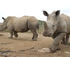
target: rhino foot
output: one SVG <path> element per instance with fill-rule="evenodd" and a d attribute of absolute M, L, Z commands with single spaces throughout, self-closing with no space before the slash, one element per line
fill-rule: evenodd
<path fill-rule="evenodd" d="M 65 43 L 65 45 L 69 45 L 70 47 L 70 43 L 68 42 L 69 43 Z"/>
<path fill-rule="evenodd" d="M 37 41 L 37 38 L 34 38 L 31 40 L 36 41 Z"/>
<path fill-rule="evenodd" d="M 69 42 L 65 42 L 61 41 L 61 44 L 68 45 L 70 45 L 70 43 Z"/>
<path fill-rule="evenodd" d="M 56 45 L 52 45 L 50 48 L 51 52 L 56 52 L 57 50 L 61 50 L 60 49 L 59 45 L 55 46 Z"/>
<path fill-rule="evenodd" d="M 15 37 L 18 37 L 18 34 L 14 34 Z"/>
<path fill-rule="evenodd" d="M 8 38 L 12 39 L 14 37 L 8 37 Z"/>

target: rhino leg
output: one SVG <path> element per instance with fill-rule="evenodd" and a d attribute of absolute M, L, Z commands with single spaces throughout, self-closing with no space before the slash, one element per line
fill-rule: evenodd
<path fill-rule="evenodd" d="M 10 33 L 10 37 L 8 38 L 13 38 L 13 31 L 9 31 Z"/>
<path fill-rule="evenodd" d="M 16 31 L 14 31 L 14 36 L 17 37 L 18 37 L 18 35 Z"/>
<path fill-rule="evenodd" d="M 69 38 L 69 34 L 67 33 L 65 37 L 62 39 L 61 44 L 70 45 L 69 40 L 68 42 Z"/>
<path fill-rule="evenodd" d="M 51 47 L 50 48 L 51 51 L 53 52 L 57 51 L 60 47 L 59 46 L 59 42 L 63 39 L 66 34 L 67 33 L 60 33 L 55 39 L 54 37 L 54 41 Z"/>
<path fill-rule="evenodd" d="M 61 44 L 65 44 L 66 40 L 66 36 L 62 39 Z"/>
<path fill-rule="evenodd" d="M 32 39 L 34 39 L 34 35 L 33 35 Z"/>
<path fill-rule="evenodd" d="M 65 44 L 68 45 L 70 45 L 69 40 L 69 34 L 66 35 L 66 40 Z"/>
<path fill-rule="evenodd" d="M 38 34 L 37 34 L 36 30 L 31 30 L 31 31 L 33 34 L 32 40 L 35 41 L 37 41 Z"/>

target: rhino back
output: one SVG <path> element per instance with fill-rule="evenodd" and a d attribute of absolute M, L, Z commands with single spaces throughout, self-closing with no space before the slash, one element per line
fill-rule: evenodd
<path fill-rule="evenodd" d="M 34 29 L 39 29 L 39 25 L 38 20 L 34 17 L 32 16 L 28 18 L 28 27 Z"/>
<path fill-rule="evenodd" d="M 25 32 L 29 30 L 30 29 L 39 29 L 39 25 L 38 21 L 35 17 L 31 16 L 24 16 L 19 18 L 15 17 L 11 17 L 9 23 L 8 21 L 8 25 L 7 25 L 9 29 L 13 29 L 18 32 Z"/>
<path fill-rule="evenodd" d="M 22 32 L 23 29 L 23 31 L 27 30 L 27 24 L 26 26 L 27 20 L 27 19 L 21 17 L 19 18 L 15 17 L 11 19 L 8 23 L 8 27 L 9 29 L 13 29 L 18 32 Z M 10 26 L 11 26 L 11 27 L 10 28 Z"/>
<path fill-rule="evenodd" d="M 67 31 L 69 34 L 70 32 L 70 17 L 64 14 L 61 14 L 61 18 L 66 21 Z"/>

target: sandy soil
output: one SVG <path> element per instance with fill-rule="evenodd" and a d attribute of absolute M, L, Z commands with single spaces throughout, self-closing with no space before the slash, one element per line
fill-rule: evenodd
<path fill-rule="evenodd" d="M 66 46 L 62 44 L 60 44 L 61 50 L 58 51 L 54 53 L 48 52 L 39 52 L 38 50 L 42 49 L 43 48 L 50 48 L 51 45 L 53 41 L 54 40 L 50 37 L 45 37 L 41 35 L 43 34 L 39 34 L 38 39 L 37 41 L 32 41 L 31 37 L 32 39 L 32 33 L 18 33 L 19 37 L 18 35 L 18 38 L 13 37 L 13 39 L 7 38 L 11 35 L 8 33 L 3 32 L 5 33 L 0 33 L 1 34 L 3 34 L 3 36 L 0 36 L 0 57 L 70 57 L 70 46 Z"/>

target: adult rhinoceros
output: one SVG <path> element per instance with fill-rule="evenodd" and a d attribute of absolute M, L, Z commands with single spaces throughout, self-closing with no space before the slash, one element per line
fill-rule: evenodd
<path fill-rule="evenodd" d="M 28 30 L 32 30 L 31 31 L 33 34 L 32 40 L 36 41 L 38 36 L 37 32 L 36 31 L 38 28 L 39 30 L 39 25 L 38 21 L 35 17 L 31 16 L 25 16 L 18 18 L 19 17 L 9 16 L 6 18 L 2 17 L 2 18 L 4 21 L 0 28 L 0 31 L 7 29 L 8 29 L 11 35 L 10 39 L 11 37 L 12 39 L 14 34 L 15 37 L 19 37 L 18 36 L 17 32 L 27 32 Z"/>
<path fill-rule="evenodd" d="M 61 44 L 68 45 L 70 45 L 69 40 L 69 33 L 67 33 L 63 39 L 62 38 Z M 47 37 L 46 33 L 47 33 L 45 30 L 49 29 L 47 28 L 47 24 L 45 20 L 44 22 L 44 30 L 43 36 L 46 36 Z M 55 36 L 58 34 L 54 35 Z M 54 37 L 53 38 L 54 40 Z"/>
<path fill-rule="evenodd" d="M 60 10 L 56 10 L 58 11 L 55 11 L 50 14 L 49 14 L 45 11 L 43 11 L 43 13 L 46 17 L 47 15 L 47 21 L 44 26 L 44 30 L 43 35 L 46 36 L 51 36 L 54 40 L 54 41 L 51 47 L 50 48 L 51 51 L 54 52 L 59 49 L 60 49 L 59 44 L 59 42 L 67 35 L 65 34 L 69 34 L 70 32 L 70 17 L 64 14 L 60 14 Z"/>

